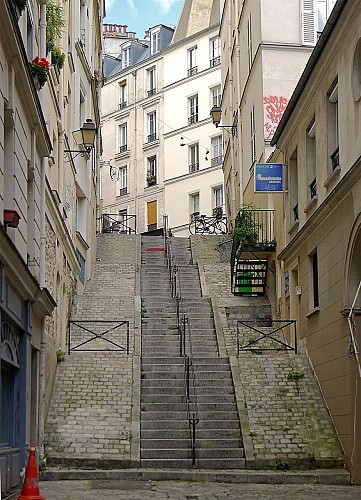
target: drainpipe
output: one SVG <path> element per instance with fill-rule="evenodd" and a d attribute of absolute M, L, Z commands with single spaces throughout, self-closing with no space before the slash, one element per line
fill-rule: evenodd
<path fill-rule="evenodd" d="M 134 137 L 134 141 L 135 145 L 134 150 L 135 154 L 134 155 L 134 166 L 135 164 L 134 175 L 135 176 L 134 183 L 135 190 L 134 197 L 134 206 L 135 210 L 134 210 L 136 217 L 136 226 L 138 231 L 139 225 L 139 213 L 138 209 L 139 205 L 138 200 L 138 188 L 137 181 L 138 183 L 137 160 L 137 103 L 137 73 L 135 69 L 132 73 L 134 80 Z"/>
<path fill-rule="evenodd" d="M 41 342 L 39 366 L 39 403 L 38 426 L 38 442 L 40 463 L 44 463 L 44 436 L 45 414 L 45 356 L 46 352 L 45 333 L 45 318 L 41 319 Z M 45 249 L 46 245 L 45 224 L 45 204 L 46 206 L 45 195 L 46 184 L 45 177 L 47 158 L 43 158 L 41 165 L 40 196 L 40 269 L 39 284 L 41 289 L 45 288 Z M 40 5 L 40 53 L 42 57 L 46 57 L 46 0 L 44 0 Z M 44 117 L 45 115 L 45 91 L 40 93 L 40 100 Z"/>

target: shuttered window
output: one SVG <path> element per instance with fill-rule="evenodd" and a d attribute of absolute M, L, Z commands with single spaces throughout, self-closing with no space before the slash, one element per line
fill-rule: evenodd
<path fill-rule="evenodd" d="M 316 41 L 316 34 L 315 11 L 315 4 L 317 0 L 302 0 L 302 43 L 306 45 L 315 45 Z"/>

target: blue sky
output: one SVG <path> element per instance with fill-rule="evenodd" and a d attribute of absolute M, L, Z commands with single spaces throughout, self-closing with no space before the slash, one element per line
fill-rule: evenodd
<path fill-rule="evenodd" d="M 177 24 L 183 4 L 183 0 L 105 0 L 106 6 L 106 16 L 104 23 L 127 25 L 129 31 L 135 31 L 140 38 L 144 37 L 144 34 L 147 29 L 158 24 L 162 24 L 174 26 Z"/>

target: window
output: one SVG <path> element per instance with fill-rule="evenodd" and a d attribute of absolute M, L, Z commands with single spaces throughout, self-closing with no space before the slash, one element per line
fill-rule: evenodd
<path fill-rule="evenodd" d="M 28 7 L 27 12 L 27 34 L 26 45 L 28 59 L 31 60 L 33 59 L 33 53 L 34 39 L 33 41 L 34 33 L 33 24 L 32 13 L 30 9 Z"/>
<path fill-rule="evenodd" d="M 122 69 L 124 69 L 130 66 L 130 47 L 128 47 L 122 49 L 122 58 L 121 56 L 122 64 Z"/>
<path fill-rule="evenodd" d="M 252 49 L 252 36 L 251 15 L 250 15 L 248 20 L 247 27 L 247 48 L 248 60 L 249 70 L 251 69 L 253 60 Z"/>
<path fill-rule="evenodd" d="M 289 200 L 291 211 L 291 224 L 299 220 L 298 194 L 298 171 L 297 148 L 290 157 L 288 175 L 288 182 Z"/>
<path fill-rule="evenodd" d="M 160 31 L 156 31 L 158 32 L 153 32 L 151 35 L 151 54 L 155 54 L 160 51 Z"/>
<path fill-rule="evenodd" d="M 306 164 L 307 176 L 307 180 L 309 187 L 309 200 L 311 200 L 317 196 L 316 166 L 316 130 L 315 121 L 312 122 L 307 129 L 306 140 L 306 158 L 307 166 Z"/>
<path fill-rule="evenodd" d="M 194 144 L 189 147 L 189 159 L 190 163 L 189 168 L 189 172 L 191 173 L 199 170 L 199 147 L 198 143 Z"/>
<path fill-rule="evenodd" d="M 157 139 L 156 134 L 156 113 L 155 111 L 153 112 L 148 114 L 148 136 L 147 141 L 148 143 L 151 142 L 155 141 Z"/>
<path fill-rule="evenodd" d="M 319 307 L 319 283 L 318 264 L 317 249 L 311 253 L 309 257 L 310 279 L 310 294 L 309 298 L 311 309 Z"/>
<path fill-rule="evenodd" d="M 222 150 L 223 146 L 222 141 L 222 137 L 221 135 L 211 139 L 211 165 L 214 166 L 222 164 L 223 156 L 222 158 L 223 152 Z"/>
<path fill-rule="evenodd" d="M 317 0 L 317 32 L 320 33 L 324 28 L 328 18 L 336 2 L 336 0 Z"/>
<path fill-rule="evenodd" d="M 223 188 L 222 186 L 218 186 L 218 187 L 213 188 L 213 213 L 216 209 L 224 207 L 223 206 Z"/>
<path fill-rule="evenodd" d="M 331 88 L 328 93 L 327 112 L 327 123 L 328 131 L 327 129 L 328 153 L 328 170 L 331 174 L 339 165 L 339 134 L 338 111 L 338 83 L 336 82 Z"/>
<path fill-rule="evenodd" d="M 188 124 L 192 124 L 198 122 L 198 95 L 196 94 L 188 99 L 189 107 L 189 111 Z"/>
<path fill-rule="evenodd" d="M 199 213 L 200 211 L 200 206 L 199 193 L 195 193 L 191 195 L 190 196 L 190 213 Z"/>
<path fill-rule="evenodd" d="M 157 183 L 157 160 L 156 156 L 153 156 L 147 159 L 147 175 L 146 179 L 148 187 L 149 186 L 156 185 Z"/>
<path fill-rule="evenodd" d="M 147 71 L 148 89 L 148 96 L 151 96 L 155 94 L 156 92 L 156 69 L 154 68 L 152 68 Z"/>
<path fill-rule="evenodd" d="M 122 196 L 127 194 L 128 192 L 128 170 L 126 165 L 125 167 L 121 167 L 119 170 L 119 184 L 120 182 L 119 188 L 120 186 L 119 196 Z"/>
<path fill-rule="evenodd" d="M 188 76 L 190 76 L 196 74 L 198 70 L 198 68 L 196 64 L 196 55 L 197 47 L 193 47 L 188 50 Z"/>
<path fill-rule="evenodd" d="M 250 134 L 251 154 L 251 166 L 253 165 L 256 160 L 256 134 L 255 113 L 255 107 L 253 106 L 251 111 L 250 118 Z"/>
<path fill-rule="evenodd" d="M 126 152 L 128 150 L 127 141 L 127 124 L 123 124 L 119 126 L 119 152 L 122 153 Z"/>
<path fill-rule="evenodd" d="M 210 40 L 210 67 L 212 67 L 220 65 L 221 61 L 220 52 L 220 39 L 221 38 L 217 37 Z"/>
<path fill-rule="evenodd" d="M 77 259 L 80 266 L 79 275 L 79 279 L 80 281 L 84 286 L 85 282 L 85 265 L 86 261 L 85 260 L 78 250 L 76 251 L 77 257 Z"/>
<path fill-rule="evenodd" d="M 127 99 L 126 86 L 126 82 L 125 80 L 121 82 L 119 82 L 119 91 L 120 95 L 119 104 L 119 108 L 122 109 L 126 107 L 127 105 Z"/>
<path fill-rule="evenodd" d="M 323 30 L 327 20 L 335 4 L 336 0 L 302 0 L 302 43 L 306 45 L 315 45 L 318 36 Z"/>
<path fill-rule="evenodd" d="M 221 105 L 221 85 L 219 85 L 211 89 L 211 92 L 212 106 L 215 106 L 220 107 Z"/>

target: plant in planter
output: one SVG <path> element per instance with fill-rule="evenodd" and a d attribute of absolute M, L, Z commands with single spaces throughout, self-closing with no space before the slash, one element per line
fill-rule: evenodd
<path fill-rule="evenodd" d="M 147 176 L 147 180 L 146 178 L 148 186 L 151 186 L 156 184 L 156 176 L 154 175 L 152 175 L 148 173 Z"/>
<path fill-rule="evenodd" d="M 253 216 L 253 207 L 250 205 L 244 205 L 242 210 L 237 214 L 235 221 L 235 226 L 233 232 L 233 238 L 238 248 L 239 244 L 241 243 L 248 245 L 255 245 L 258 241 L 259 238 L 258 233 L 260 226 L 255 220 Z"/>
<path fill-rule="evenodd" d="M 30 64 L 30 66 L 35 85 L 38 89 L 42 88 L 45 84 L 47 80 L 49 72 L 49 63 L 46 58 L 39 58 L 37 55 Z"/>
<path fill-rule="evenodd" d="M 52 58 L 52 63 L 57 65 L 60 69 L 63 67 L 65 59 L 65 55 L 56 45 L 56 41 L 62 36 L 65 25 L 65 20 L 63 8 L 62 6 L 57 4 L 50 0 L 46 6 L 46 17 L 47 21 L 46 30 L 46 42 L 47 52 L 51 52 Z"/>

